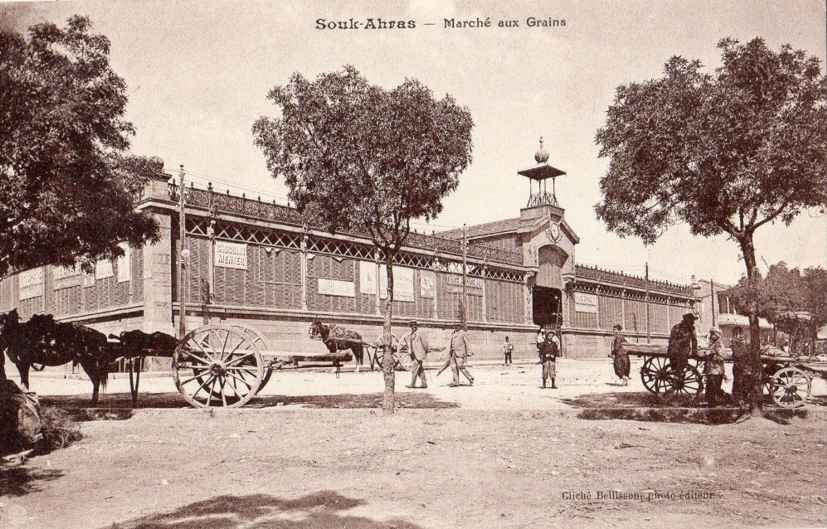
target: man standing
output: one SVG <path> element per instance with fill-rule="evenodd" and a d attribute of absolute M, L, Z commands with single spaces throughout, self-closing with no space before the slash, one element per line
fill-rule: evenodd
<path fill-rule="evenodd" d="M 613 358 L 613 366 L 615 374 L 621 381 L 621 385 L 628 385 L 630 372 L 630 362 L 628 354 L 625 349 L 626 340 L 622 333 L 622 325 L 616 324 L 613 328 L 615 333 L 610 354 L 609 356 Z"/>
<path fill-rule="evenodd" d="M 422 384 L 421 388 L 427 388 L 427 382 L 423 364 L 427 356 L 429 348 L 427 342 L 422 334 L 418 332 L 418 323 L 415 321 L 410 321 L 410 332 L 402 338 L 403 349 L 410 355 L 412 360 L 411 371 L 411 383 L 405 387 L 412 388 L 416 388 L 417 379 L 421 378 Z"/>
<path fill-rule="evenodd" d="M 682 321 L 672 327 L 667 350 L 671 366 L 676 373 L 680 373 L 687 367 L 689 356 L 697 356 L 697 339 L 695 334 L 694 323 L 696 319 L 695 315 L 691 313 L 687 313 L 683 315 Z"/>
<path fill-rule="evenodd" d="M 510 343 L 508 335 L 505 338 L 505 342 L 503 346 L 504 358 L 504 365 L 507 366 L 512 364 L 513 344 Z"/>
<path fill-rule="evenodd" d="M 449 356 L 452 360 L 453 376 L 453 382 L 448 386 L 453 387 L 460 386 L 459 377 L 460 371 L 467 380 L 468 378 L 469 384 L 473 386 L 474 378 L 468 371 L 466 367 L 466 359 L 473 354 L 467 339 L 466 332 L 461 326 L 457 326 L 452 333 L 449 344 Z"/>
<path fill-rule="evenodd" d="M 743 337 L 743 333 L 741 327 L 735 327 L 733 330 L 733 336 L 730 343 L 730 347 L 733 355 L 733 374 L 732 397 L 740 406 L 749 400 L 749 382 L 751 379 L 751 367 L 748 347 Z"/>
<path fill-rule="evenodd" d="M 726 394 L 721 388 L 725 373 L 723 347 L 720 330 L 716 328 L 711 328 L 709 334 L 709 346 L 706 352 L 705 359 L 704 374 L 706 377 L 706 396 L 707 402 L 710 407 L 714 407 L 721 403 L 725 403 L 728 398 Z"/>
<path fill-rule="evenodd" d="M 546 388 L 546 381 L 550 379 L 551 385 L 551 389 L 557 389 L 555 384 L 556 372 L 556 358 L 559 354 L 560 350 L 560 346 L 559 341 L 556 335 L 553 331 L 547 331 L 545 340 L 541 347 L 540 360 L 542 367 L 542 388 Z"/>

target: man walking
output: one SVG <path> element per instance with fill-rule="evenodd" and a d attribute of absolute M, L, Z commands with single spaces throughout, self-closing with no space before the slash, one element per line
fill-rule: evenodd
<path fill-rule="evenodd" d="M 455 387 L 460 385 L 459 377 L 460 371 L 473 387 L 474 382 L 474 378 L 468 371 L 466 367 L 467 358 L 473 354 L 467 339 L 466 332 L 461 326 L 457 326 L 453 331 L 449 343 L 449 357 L 452 361 L 453 380 L 449 387 Z"/>
<path fill-rule="evenodd" d="M 508 335 L 505 338 L 505 342 L 503 346 L 504 358 L 504 365 L 507 366 L 512 364 L 513 344 L 510 343 Z"/>
<path fill-rule="evenodd" d="M 410 355 L 412 360 L 411 371 L 411 383 L 405 387 L 412 388 L 417 388 L 417 379 L 421 379 L 422 384 L 421 388 L 427 388 L 427 382 L 424 367 L 424 362 L 427 356 L 429 348 L 427 342 L 422 334 L 418 332 L 418 323 L 415 321 L 410 321 L 410 332 L 402 338 L 403 349 L 402 353 L 406 352 Z"/>

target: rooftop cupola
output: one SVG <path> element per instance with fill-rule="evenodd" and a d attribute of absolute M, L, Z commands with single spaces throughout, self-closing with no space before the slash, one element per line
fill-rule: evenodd
<path fill-rule="evenodd" d="M 552 206 L 559 207 L 556 195 L 556 188 L 555 183 L 556 177 L 567 173 L 548 164 L 549 155 L 544 145 L 542 136 L 539 141 L 539 147 L 534 156 L 537 165 L 533 168 L 520 171 L 517 173 L 528 178 L 530 185 L 530 193 L 527 208 L 546 206 Z M 549 178 L 552 182 L 552 189 L 550 194 L 546 185 Z M 537 182 L 536 191 L 534 184 L 535 180 Z"/>

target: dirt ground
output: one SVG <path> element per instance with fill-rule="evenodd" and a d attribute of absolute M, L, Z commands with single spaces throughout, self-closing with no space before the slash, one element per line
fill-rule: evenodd
<path fill-rule="evenodd" d="M 671 410 L 650 397 L 636 379 L 629 387 L 614 386 L 607 362 L 562 360 L 559 390 L 539 389 L 538 365 L 476 367 L 474 387 L 447 388 L 450 375 L 430 379 L 428 390 L 409 390 L 405 373 L 397 375 L 400 410 L 388 418 L 375 408 L 381 400 L 381 375 L 371 372 L 334 374 L 329 370 L 276 372 L 262 395 L 243 409 L 213 411 L 190 409 L 175 392 L 169 377 L 142 378 L 141 408 L 129 409 L 126 378 L 112 380 L 97 410 L 87 411 L 89 381 L 40 376 L 31 383 L 43 403 L 65 407 L 80 417 L 95 418 L 81 423 L 84 439 L 72 447 L 34 458 L 19 467 L 0 467 L 0 528 L 165 528 L 172 529 L 355 528 L 359 529 L 601 527 L 820 527 L 827 525 L 827 435 L 827 389 L 821 380 L 812 387 L 815 395 L 805 413 L 734 423 L 735 411 Z"/>

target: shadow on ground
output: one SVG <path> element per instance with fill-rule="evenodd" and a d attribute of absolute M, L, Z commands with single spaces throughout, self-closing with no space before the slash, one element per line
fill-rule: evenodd
<path fill-rule="evenodd" d="M 81 421 L 88 420 L 102 420 L 127 419 L 131 417 L 134 409 L 190 408 L 190 406 L 178 392 L 150 393 L 140 395 L 137 406 L 133 409 L 130 393 L 114 393 L 103 395 L 97 404 L 93 408 L 87 395 L 55 396 L 45 396 L 39 398 L 42 405 L 59 407 L 67 411 L 73 419 Z M 366 394 L 347 394 L 300 396 L 269 395 L 257 397 L 246 404 L 244 408 L 258 409 L 282 406 L 299 405 L 311 408 L 361 409 L 381 407 L 383 394 L 381 392 Z M 459 406 L 455 403 L 442 401 L 427 393 L 403 392 L 395 394 L 396 406 L 400 408 L 419 409 L 453 408 Z"/>
<path fill-rule="evenodd" d="M 402 520 L 377 521 L 361 516 L 346 515 L 342 512 L 366 504 L 363 500 L 347 498 L 333 491 L 321 491 L 292 501 L 261 494 L 242 496 L 220 496 L 187 505 L 168 513 L 155 514 L 130 521 L 114 524 L 101 529 L 233 529 L 243 527 L 247 529 L 341 529 L 422 529 L 418 525 Z"/>
<path fill-rule="evenodd" d="M 63 472 L 56 470 L 48 470 L 34 469 L 23 466 L 19 466 L 9 467 L 0 465 L 0 497 L 9 496 L 21 496 L 41 490 L 38 483 L 42 481 L 49 481 L 57 479 L 63 476 Z"/>
<path fill-rule="evenodd" d="M 666 401 L 648 392 L 622 392 L 620 393 L 608 393 L 586 394 L 570 399 L 561 399 L 566 404 L 583 410 L 578 413 L 578 418 L 593 420 L 618 419 L 654 422 L 725 424 L 735 422 L 742 414 L 741 410 L 735 407 L 726 407 L 716 408 L 702 407 L 688 399 Z"/>
<path fill-rule="evenodd" d="M 648 392 L 623 392 L 621 393 L 606 393 L 584 394 L 574 398 L 562 399 L 563 403 L 582 410 L 577 414 L 578 418 L 593 420 L 601 420 L 616 419 L 657 422 L 712 424 L 730 424 L 746 418 L 745 411 L 735 406 L 709 407 L 695 402 L 690 398 L 663 399 Z M 774 408 L 768 400 L 764 405 L 764 417 L 780 424 L 788 424 L 789 419 L 796 417 L 807 417 L 807 409 L 800 408 L 795 410 Z"/>

